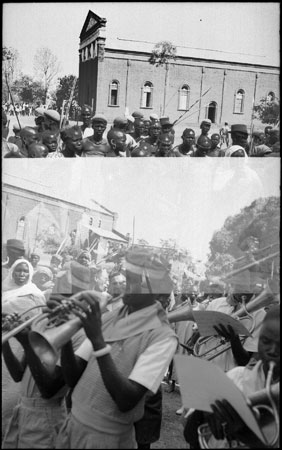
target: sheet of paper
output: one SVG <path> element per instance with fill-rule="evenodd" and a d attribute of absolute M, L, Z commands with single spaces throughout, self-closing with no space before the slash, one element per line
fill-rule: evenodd
<path fill-rule="evenodd" d="M 227 376 L 221 369 L 211 362 L 193 356 L 179 355 L 175 355 L 174 360 L 179 381 L 182 403 L 187 408 L 192 408 L 208 412 L 212 412 L 210 405 L 217 400 L 225 399 L 229 402 L 252 431 L 264 442 L 264 438 L 256 421 L 246 403 L 245 397 L 233 382 Z"/>
<path fill-rule="evenodd" d="M 248 330 L 242 323 L 241 321 L 232 317 L 227 314 L 221 312 L 213 311 L 193 311 L 193 315 L 197 324 L 199 332 L 201 336 L 215 336 L 216 333 L 213 327 L 221 324 L 225 326 L 231 325 L 235 332 L 240 335 L 251 336 L 251 334 Z"/>

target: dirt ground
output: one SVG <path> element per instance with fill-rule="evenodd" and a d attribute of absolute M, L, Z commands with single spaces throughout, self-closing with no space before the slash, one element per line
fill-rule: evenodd
<path fill-rule="evenodd" d="M 190 448 L 188 444 L 185 440 L 183 434 L 183 426 L 181 420 L 181 416 L 176 415 L 176 411 L 181 407 L 181 400 L 180 393 L 178 387 L 176 387 L 175 391 L 170 393 L 168 391 L 168 385 L 164 383 L 162 384 L 163 396 L 163 411 L 161 432 L 160 439 L 156 442 L 150 445 L 152 449 L 188 449 Z"/>

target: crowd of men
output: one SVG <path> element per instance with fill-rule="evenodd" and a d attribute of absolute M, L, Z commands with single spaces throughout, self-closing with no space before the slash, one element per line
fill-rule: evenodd
<path fill-rule="evenodd" d="M 221 312 L 228 316 L 240 313 L 243 323 L 252 333 L 243 339 L 232 327 L 220 322 L 215 328 L 214 341 L 229 343 L 227 350 L 215 357 L 209 364 L 216 364 L 248 398 L 267 387 L 264 403 L 270 403 L 273 410 L 272 429 L 264 440 L 248 427 L 238 412 L 224 397 L 211 404 L 212 414 L 182 407 L 184 428 L 183 437 L 192 448 L 200 448 L 198 428 L 206 422 L 210 425 L 209 448 L 232 445 L 265 448 L 279 447 L 278 396 L 270 392 L 280 384 L 280 303 L 277 284 L 271 284 L 272 289 L 268 289 L 273 273 L 263 271 L 258 259 L 251 269 L 244 267 L 238 276 L 231 278 L 230 284 L 215 282 L 206 284 L 203 291 L 190 289 L 183 283 L 185 268 L 183 261 L 168 261 L 158 251 L 132 246 L 121 253 L 109 270 L 101 270 L 91 259 L 91 255 L 86 248 L 74 254 L 53 255 L 48 266 L 40 266 L 40 256 L 34 252 L 27 258 L 23 242 L 16 239 L 9 239 L 6 244 L 7 258 L 2 268 L 3 282 L 3 318 L 19 310 L 24 301 L 28 312 L 35 304 L 43 310 L 43 320 L 21 330 L 14 336 L 24 352 L 19 358 L 9 339 L 2 346 L 3 362 L 13 380 L 22 385 L 8 422 L 4 424 L 3 448 L 146 448 L 159 439 L 162 420 L 162 382 L 176 353 L 193 352 L 191 341 L 196 343 L 199 335 L 193 312 L 199 310 Z M 54 319 L 54 312 L 65 307 L 64 314 L 71 314 L 73 314 L 58 322 L 57 335 L 53 330 L 51 343 L 56 349 L 61 358 L 51 362 L 46 345 L 42 346 L 48 335 L 48 314 Z M 259 427 L 264 426 L 266 418 L 264 412 L 259 415 L 249 401 L 248 408 Z M 40 348 L 32 346 L 31 332 L 40 333 Z M 70 327 L 75 317 L 80 319 L 80 329 Z M 252 270 L 265 278 L 258 288 L 257 279 Z M 186 326 L 186 336 L 175 326 L 179 323 Z M 188 307 L 188 313 L 177 319 L 178 313 Z M 5 388 L 9 394 L 14 387 L 6 383 Z M 260 297 L 259 305 L 248 309 Z M 2 405 L 4 415 L 6 410 L 6 400 Z"/>
<path fill-rule="evenodd" d="M 250 134 L 246 124 L 233 124 L 229 127 L 227 121 L 218 133 L 211 133 L 211 119 L 206 119 L 201 122 L 199 135 L 191 128 L 185 128 L 181 136 L 182 142 L 175 142 L 175 123 L 166 116 L 160 117 L 156 114 L 151 114 L 147 120 L 141 111 L 135 111 L 129 116 L 116 117 L 111 127 L 103 113 L 92 115 L 91 107 L 84 105 L 81 109 L 81 117 L 82 125 L 71 126 L 64 123 L 63 117 L 56 110 L 41 108 L 35 108 L 35 126 L 27 126 L 22 128 L 19 121 L 13 128 L 14 135 L 7 138 L 9 131 L 7 115 L 2 108 L 2 154 L 4 158 L 16 157 L 20 158 L 99 157 L 239 157 L 280 157 L 280 133 L 278 127 L 266 126 L 263 132 L 254 131 Z M 106 134 L 106 128 L 110 127 Z"/>

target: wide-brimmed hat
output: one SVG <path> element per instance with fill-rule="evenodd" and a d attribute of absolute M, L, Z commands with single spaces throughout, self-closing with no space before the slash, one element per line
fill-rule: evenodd
<path fill-rule="evenodd" d="M 9 249 L 10 248 L 18 250 L 25 250 L 23 241 L 16 239 L 8 239 L 6 245 Z"/>
<path fill-rule="evenodd" d="M 227 132 L 231 133 L 235 133 L 238 132 L 243 133 L 248 135 L 249 134 L 248 131 L 247 126 L 243 124 L 233 124 L 235 125 L 231 125 L 231 127 L 230 131 Z"/>

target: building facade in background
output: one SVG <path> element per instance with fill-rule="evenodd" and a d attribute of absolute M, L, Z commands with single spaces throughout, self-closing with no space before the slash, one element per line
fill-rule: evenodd
<path fill-rule="evenodd" d="M 41 255 L 51 255 L 63 251 L 66 246 L 74 245 L 78 249 L 91 248 L 93 259 L 97 261 L 105 256 L 113 245 L 128 244 L 128 237 L 115 230 L 118 214 L 110 211 L 97 203 L 91 208 L 82 202 L 78 204 L 72 203 L 57 195 L 52 197 L 43 186 L 22 179 L 18 181 L 11 176 L 6 175 L 2 188 L 2 222 L 3 228 L 2 241 L 4 245 L 7 240 L 12 238 L 24 241 L 27 254 L 35 251 Z"/>
<path fill-rule="evenodd" d="M 79 58 L 79 105 L 88 104 L 92 106 L 93 112 L 105 114 L 110 123 L 118 116 L 132 112 L 137 109 L 141 110 L 147 119 L 151 113 L 169 116 L 173 122 L 201 97 L 199 102 L 186 115 L 185 125 L 197 126 L 205 118 L 209 118 L 215 125 L 238 123 L 244 123 L 251 127 L 253 106 L 264 97 L 279 98 L 279 68 L 256 63 L 257 58 L 246 55 L 225 55 L 216 59 L 216 52 L 191 49 L 184 47 L 177 47 L 177 58 L 167 66 L 156 67 L 147 62 L 155 44 L 144 41 L 132 41 L 118 38 L 113 40 L 107 38 L 106 27 L 106 20 L 89 11 L 80 35 Z M 207 94 L 203 95 L 208 90 Z"/>

